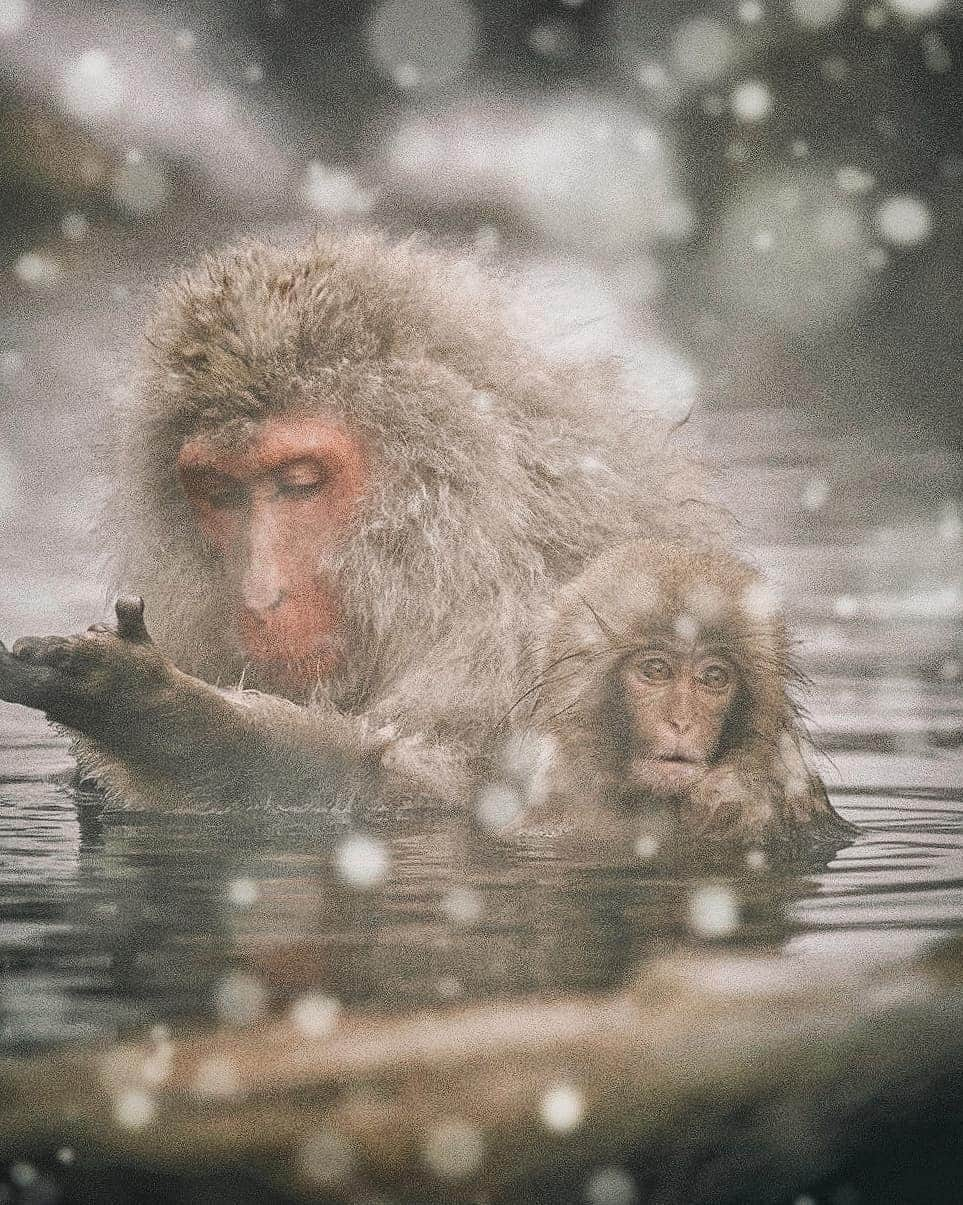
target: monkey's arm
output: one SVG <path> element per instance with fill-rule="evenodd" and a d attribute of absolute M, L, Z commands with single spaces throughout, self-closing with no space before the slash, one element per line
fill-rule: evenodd
<path fill-rule="evenodd" d="M 802 829 L 838 835 L 854 832 L 855 828 L 835 812 L 819 777 L 807 764 L 802 751 L 802 735 L 793 725 L 787 725 L 777 743 L 752 740 L 722 759 L 689 788 L 685 802 L 688 823 L 703 836 L 754 842 L 791 837 Z"/>
<path fill-rule="evenodd" d="M 376 807 L 390 799 L 425 799 L 432 796 L 456 803 L 464 788 L 464 768 L 457 751 L 398 737 L 359 718 L 327 708 L 303 707 L 284 699 L 255 692 L 223 691 L 180 671 L 153 646 L 144 624 L 142 599 L 122 598 L 116 603 L 117 630 L 99 624 L 78 636 L 21 639 L 10 653 L 0 644 L 0 698 L 44 711 L 51 720 L 79 733 L 78 760 L 114 796 L 129 803 L 184 802 L 246 806 L 284 801 L 306 807 Z"/>

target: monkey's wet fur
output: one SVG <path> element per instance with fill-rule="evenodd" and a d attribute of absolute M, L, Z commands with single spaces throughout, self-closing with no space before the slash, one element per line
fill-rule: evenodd
<path fill-rule="evenodd" d="M 30 638 L 0 653 L 1 697 L 36 708 L 75 733 L 78 764 L 117 804 L 213 810 L 290 807 L 363 821 L 430 801 L 441 815 L 464 816 L 492 765 L 544 615 L 559 605 L 554 644 L 599 649 L 628 617 L 617 604 L 619 574 L 637 569 L 607 550 L 645 536 L 648 574 L 671 574 L 687 562 L 686 546 L 717 548 L 693 554 L 730 603 L 747 571 L 724 550 L 729 519 L 708 501 L 697 467 L 671 447 L 671 433 L 611 359 L 584 357 L 576 366 L 545 353 L 504 286 L 469 263 L 411 241 L 397 245 L 373 231 L 321 233 L 306 247 L 275 247 L 253 242 L 208 257 L 164 288 L 149 327 L 141 376 L 111 419 L 117 454 L 100 530 L 113 555 L 118 625 L 69 638 Z M 780 624 L 774 620 L 727 631 L 742 691 L 706 777 L 716 785 L 689 791 L 692 814 L 705 831 L 741 832 L 740 806 L 753 834 L 833 815 L 814 776 L 802 793 L 775 789 L 800 730 L 786 691 L 789 676 Z M 593 764 L 584 718 L 555 668 L 541 682 L 539 721 L 558 698 L 559 791 L 607 808 L 626 728 L 606 665 L 619 655 L 581 652 L 585 707 L 595 709 Z M 734 805 L 718 784 L 725 766 L 749 789 L 762 791 L 759 806 Z M 606 581 L 594 617 L 578 600 Z"/>

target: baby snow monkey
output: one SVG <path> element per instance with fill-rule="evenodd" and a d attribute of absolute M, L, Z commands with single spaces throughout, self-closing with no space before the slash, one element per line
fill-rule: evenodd
<path fill-rule="evenodd" d="M 606 552 L 560 591 L 545 628 L 546 640 L 532 658 L 532 677 L 522 698 L 529 707 L 529 725 L 552 752 L 535 799 L 510 828 L 584 832 L 599 835 L 653 815 L 668 816 L 680 838 L 753 845 L 792 838 L 802 830 L 841 835 L 850 828 L 832 809 L 820 779 L 807 767 L 800 748 L 803 732 L 789 689 L 797 677 L 791 661 L 782 615 L 760 575 L 747 562 L 716 546 L 643 539 Z"/>

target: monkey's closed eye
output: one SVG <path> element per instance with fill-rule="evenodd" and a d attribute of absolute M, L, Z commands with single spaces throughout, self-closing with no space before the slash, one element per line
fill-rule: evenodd
<path fill-rule="evenodd" d="M 329 486 L 331 479 L 331 472 L 323 465 L 310 461 L 288 466 L 280 471 L 277 476 L 277 491 L 282 497 L 293 498 L 307 498 L 314 497 Z"/>

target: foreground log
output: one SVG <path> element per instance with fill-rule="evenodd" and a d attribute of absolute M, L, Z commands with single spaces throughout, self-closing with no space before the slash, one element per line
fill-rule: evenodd
<path fill-rule="evenodd" d="M 306 1037 L 304 1018 L 174 1040 L 157 1034 L 147 1040 L 0 1066 L 0 1147 L 5 1157 L 29 1168 L 66 1146 L 84 1163 L 200 1174 L 215 1169 L 245 1169 L 282 1190 L 312 1199 L 361 1200 L 380 1194 L 421 1201 L 579 1199 L 630 1202 L 633 1190 L 660 1202 L 781 1201 L 886 1146 L 941 1100 L 958 1101 L 963 1078 L 963 944 L 954 943 L 926 965 L 894 964 L 842 973 L 838 963 L 790 962 L 743 955 L 680 956 L 644 969 L 625 991 L 603 998 L 515 1001 L 388 1018 L 344 1016 L 324 1036 Z"/>

